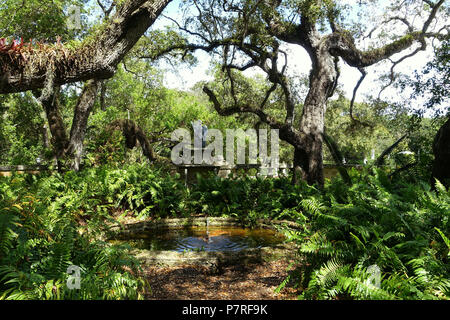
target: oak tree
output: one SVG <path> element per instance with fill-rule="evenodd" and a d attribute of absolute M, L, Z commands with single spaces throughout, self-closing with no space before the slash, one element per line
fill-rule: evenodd
<path fill-rule="evenodd" d="M 391 61 L 390 78 L 398 64 L 427 48 L 430 39 L 443 40 L 448 33 L 448 25 L 444 25 L 449 12 L 443 0 L 404 0 L 390 1 L 383 7 L 381 1 L 359 1 L 352 7 L 333 0 L 234 0 L 194 0 L 185 3 L 193 9 L 182 22 L 169 17 L 189 39 L 184 43 L 174 45 L 165 52 L 180 50 L 185 53 L 194 50 L 202 50 L 220 55 L 223 72 L 227 75 L 229 92 L 233 99 L 224 100 L 206 85 L 203 89 L 219 114 L 224 116 L 243 113 L 254 113 L 262 122 L 279 131 L 280 138 L 294 146 L 294 165 L 302 169 L 303 177 L 309 183 L 323 184 L 323 164 L 322 155 L 325 114 L 328 100 L 333 94 L 338 83 L 340 72 L 339 64 L 344 63 L 361 71 L 361 77 L 356 83 L 354 95 L 367 73 L 366 68 L 384 61 Z M 299 45 L 308 53 L 312 67 L 309 76 L 308 91 L 300 109 L 296 103 L 296 99 L 287 70 L 287 52 L 283 49 L 285 44 Z M 234 82 L 233 71 L 243 71 L 256 67 L 265 73 L 270 85 L 261 98 L 250 102 L 240 100 Z M 277 87 L 283 91 L 284 119 L 271 116 L 266 110 Z M 375 23 L 351 23 L 355 12 L 362 12 L 368 20 L 370 15 L 377 19 Z M 377 5 L 384 9 L 382 15 L 376 15 Z M 354 122 L 358 121 L 353 115 L 353 102 L 349 112 Z M 295 117 L 300 117 L 299 125 L 294 127 Z"/>
<path fill-rule="evenodd" d="M 5 38 L 0 39 L 0 93 L 4 94 L 32 90 L 46 112 L 56 157 L 70 156 L 73 160 L 71 167 L 77 171 L 80 164 L 84 138 L 88 119 L 102 81 L 113 76 L 118 64 L 147 30 L 155 21 L 170 0 L 127 0 L 119 3 L 114 3 L 115 12 L 110 16 L 113 5 L 108 9 L 104 8 L 101 1 L 98 2 L 105 14 L 105 20 L 92 35 L 88 35 L 82 42 L 75 45 L 67 45 L 61 42 L 61 37 L 55 37 L 57 43 L 51 44 L 34 40 L 24 40 L 24 35 L 12 34 L 13 39 L 9 41 Z M 58 94 L 60 85 L 87 80 L 74 111 L 74 116 L 69 136 L 68 137 L 59 110 Z M 23 2 L 22 7 L 16 8 L 20 14 L 26 11 Z M 21 40 L 14 39 L 19 35 Z M 64 30 L 59 23 L 58 28 Z"/>

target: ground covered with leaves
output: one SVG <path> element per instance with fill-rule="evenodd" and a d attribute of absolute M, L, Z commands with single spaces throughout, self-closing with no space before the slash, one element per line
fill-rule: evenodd
<path fill-rule="evenodd" d="M 211 273 L 208 268 L 200 266 L 186 265 L 182 265 L 171 267 L 149 267 L 145 269 L 145 276 L 151 288 L 151 292 L 146 295 L 146 299 L 165 300 L 176 300 L 178 299 L 187 300 L 281 300 L 296 299 L 295 289 L 289 284 L 279 292 L 275 291 L 288 274 L 289 261 L 283 260 L 274 261 L 255 264 L 239 265 L 235 265 L 223 267 L 218 273 Z"/>

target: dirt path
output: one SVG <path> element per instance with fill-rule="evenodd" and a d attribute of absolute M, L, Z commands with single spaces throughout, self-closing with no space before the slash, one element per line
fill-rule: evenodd
<path fill-rule="evenodd" d="M 168 299 L 173 300 L 181 299 L 186 300 L 194 299 L 201 300 L 207 300 L 211 299 L 218 300 L 281 300 L 296 299 L 295 291 L 290 284 L 280 293 L 273 292 L 286 277 L 288 273 L 287 269 L 289 262 L 280 260 L 280 261 L 265 262 L 260 264 L 238 265 L 224 267 L 219 274 L 211 274 L 207 268 L 186 265 L 173 267 L 150 267 L 145 270 L 145 274 L 150 284 L 152 291 L 146 298 L 151 300 L 152 299 L 164 300 Z"/>

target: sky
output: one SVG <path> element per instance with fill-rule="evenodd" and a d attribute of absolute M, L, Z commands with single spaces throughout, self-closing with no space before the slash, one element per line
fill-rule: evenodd
<path fill-rule="evenodd" d="M 168 69 L 165 75 L 164 83 L 167 87 L 187 90 L 191 87 L 198 81 L 211 80 L 212 78 L 207 72 L 210 62 L 210 57 L 204 51 L 198 50 L 194 53 L 198 60 L 198 65 L 191 68 L 186 66 L 173 70 Z M 286 44 L 285 49 L 289 51 L 288 60 L 288 66 L 287 70 L 289 75 L 295 77 L 308 74 L 311 67 L 311 62 L 309 57 L 304 49 L 297 45 Z M 367 68 L 368 73 L 357 94 L 356 102 L 362 102 L 366 94 L 378 94 L 382 85 L 378 80 L 380 73 L 390 69 L 390 64 L 386 63 L 380 63 L 372 67 Z M 339 82 L 347 98 L 351 99 L 354 87 L 361 75 L 357 69 L 350 67 L 341 60 L 340 65 L 341 72 Z M 411 74 L 416 70 L 421 70 L 430 59 L 432 52 L 431 45 L 426 51 L 420 52 L 411 58 L 407 59 L 397 66 L 395 70 L 406 74 Z M 399 102 L 405 98 L 409 98 L 409 92 L 401 92 L 391 87 L 384 91 L 381 98 Z M 175 0 L 170 3 L 164 11 L 163 14 L 180 21 L 179 4 L 179 0 Z M 160 28 L 173 23 L 167 19 L 161 16 L 151 28 Z M 252 75 L 256 73 L 262 73 L 255 68 L 246 72 L 247 75 Z M 393 57 L 394 60 L 403 55 L 399 54 Z M 341 2 L 353 2 L 350 0 L 341 0 Z M 423 104 L 423 101 L 417 101 L 417 104 Z"/>

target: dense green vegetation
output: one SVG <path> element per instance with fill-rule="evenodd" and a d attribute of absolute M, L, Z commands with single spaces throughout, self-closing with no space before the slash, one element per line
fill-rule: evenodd
<path fill-rule="evenodd" d="M 145 280 L 141 263 L 130 254 L 130 246 L 107 241 L 111 227 L 129 221 L 200 216 L 236 218 L 249 228 L 278 219 L 297 223 L 299 229 L 279 228 L 298 253 L 279 289 L 294 285 L 299 299 L 450 299 L 450 181 L 434 179 L 438 174 L 448 178 L 449 136 L 449 63 L 448 30 L 442 26 L 450 12 L 444 1 L 382 1 L 385 12 L 375 21 L 377 1 L 363 1 L 353 7 L 330 0 L 255 1 L 251 0 L 227 1 L 197 0 L 189 11 L 190 1 L 176 2 L 185 11 L 183 17 L 168 17 L 173 26 L 142 30 L 138 24 L 153 24 L 144 16 L 152 14 L 144 6 L 154 1 L 66 0 L 24 1 L 5 0 L 0 3 L 0 166 L 44 164 L 43 170 L 35 174 L 12 172 L 12 176 L 0 176 L 0 299 L 144 299 L 151 288 Z M 276 178 L 254 178 L 243 172 L 230 177 L 200 176 L 188 187 L 170 162 L 171 149 L 178 141 L 171 141 L 171 133 L 178 128 L 192 129 L 192 122 L 199 119 L 211 129 L 280 129 L 280 162 L 293 164 L 304 179 L 292 174 Z M 358 69 L 365 78 L 366 68 L 385 60 L 393 62 L 391 72 L 378 80 L 399 80 L 397 90 L 411 95 L 398 101 L 383 100 L 374 93 L 354 104 L 339 82 L 342 63 Z M 212 57 L 208 81 L 198 81 L 196 73 L 184 89 L 167 88 L 167 70 L 176 70 L 197 65 L 196 49 Z M 412 76 L 396 74 L 394 67 L 420 50 L 407 52 L 413 43 L 423 45 L 433 38 L 433 58 Z M 101 61 L 105 40 L 109 36 L 113 47 L 126 48 L 114 64 L 93 71 L 81 68 L 85 82 L 71 82 L 79 76 L 70 72 L 92 62 L 89 53 L 97 51 L 96 62 Z M 290 63 L 298 58 L 285 49 L 288 44 L 303 47 L 313 62 L 309 76 L 299 74 Z M 81 29 L 68 28 L 69 6 L 81 5 Z M 69 289 L 69 266 L 81 267 L 80 289 Z M 323 163 L 340 165 L 340 175 L 323 183 Z M 24 71 L 40 65 L 43 52 L 50 67 L 35 79 Z M 404 11 L 417 18 L 419 27 L 400 17 Z M 137 31 L 136 42 L 117 45 L 118 41 L 130 38 Z M 369 45 L 356 53 L 356 46 L 367 40 Z M 148 143 L 156 157 L 150 158 L 144 142 Z M 380 279 L 374 278 L 374 269 L 380 270 Z M 356 168 L 344 167 L 343 163 L 360 165 Z M 30 86 L 14 82 L 18 77 Z M 403 58 L 393 59 L 395 53 L 404 54 Z M 73 166 L 78 156 L 81 166 Z M 11 82 L 21 88 L 8 88 Z M 86 98 L 90 84 L 93 93 Z M 50 79 L 59 76 L 57 85 Z M 245 73 L 258 68 L 259 73 Z"/>
<path fill-rule="evenodd" d="M 99 226 L 100 218 L 92 219 L 85 230 L 81 230 L 79 220 L 83 213 L 74 203 L 77 199 L 69 193 L 70 186 L 65 184 L 64 179 L 53 177 L 37 178 L 33 176 L 15 175 L 10 178 L 3 178 L 0 182 L 1 197 L 0 202 L 1 211 L 0 228 L 0 249 L 1 297 L 7 299 L 135 299 L 142 297 L 145 286 L 144 281 L 133 276 L 130 272 L 137 272 L 138 264 L 121 247 L 109 245 L 94 235 Z M 71 265 L 78 265 L 82 271 L 80 290 L 70 290 L 66 284 L 69 275 L 66 269 Z"/>
<path fill-rule="evenodd" d="M 304 232 L 292 234 L 292 238 L 300 244 L 301 264 L 293 273 L 302 289 L 301 297 L 307 299 L 353 298 L 360 299 L 436 299 L 448 297 L 449 291 L 449 239 L 444 235 L 449 233 L 449 193 L 439 182 L 435 183 L 438 190 L 434 193 L 426 183 L 416 185 L 398 182 L 394 183 L 388 180 L 384 172 L 378 171 L 372 176 L 367 176 L 364 181 L 349 188 L 338 182 L 328 185 L 325 193 L 304 198 L 300 202 L 297 213 L 305 228 Z M 375 264 L 381 269 L 381 286 L 378 288 L 368 281 L 367 267 Z"/>
<path fill-rule="evenodd" d="M 450 296 L 449 243 L 450 193 L 438 181 L 434 192 L 426 182 L 412 183 L 390 180 L 384 171 L 378 169 L 372 174 L 354 171 L 351 175 L 355 183 L 350 187 L 339 178 L 327 183 L 323 190 L 304 184 L 291 185 L 289 178 L 271 179 L 255 179 L 244 177 L 237 179 L 224 179 L 213 176 L 204 178 L 190 188 L 186 188 L 177 175 L 171 177 L 164 169 L 135 164 L 119 168 L 105 165 L 77 173 L 29 175 L 16 174 L 0 180 L 2 217 L 0 224 L 1 246 L 1 289 L 3 298 L 56 298 L 111 299 L 140 297 L 145 287 L 137 275 L 137 263 L 126 253 L 126 249 L 99 240 L 100 230 L 106 231 L 105 226 L 123 216 L 141 218 L 186 217 L 198 214 L 236 217 L 248 226 L 257 225 L 259 219 L 285 219 L 300 223 L 302 231 L 284 230 L 289 240 L 299 245 L 299 260 L 294 266 L 290 277 L 298 286 L 300 297 L 310 299 L 344 298 L 367 299 L 438 299 Z M 83 271 L 82 291 L 66 290 L 67 268 L 70 264 L 80 265 Z M 367 267 L 375 264 L 381 269 L 381 289 L 367 284 Z"/>

